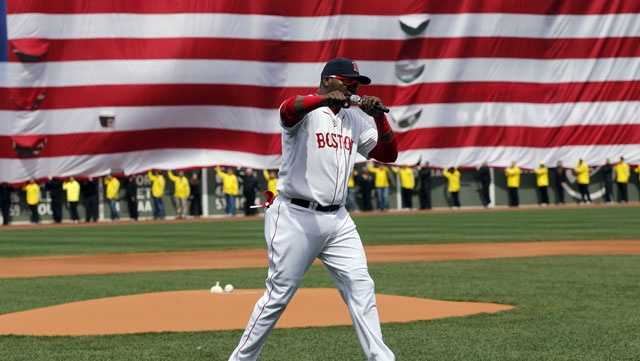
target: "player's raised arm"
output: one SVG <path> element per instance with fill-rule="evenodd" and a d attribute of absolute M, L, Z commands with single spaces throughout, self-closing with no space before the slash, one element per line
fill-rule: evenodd
<path fill-rule="evenodd" d="M 294 96 L 287 99 L 280 105 L 280 117 L 283 125 L 287 127 L 292 127 L 302 120 L 306 114 L 322 106 L 328 106 L 340 108 L 343 103 L 347 100 L 346 95 L 339 91 L 334 91 L 325 94 L 321 94 L 302 96 Z"/>
<path fill-rule="evenodd" d="M 384 113 L 381 112 L 374 117 L 378 135 L 378 140 L 375 147 L 369 152 L 369 157 L 382 162 L 391 163 L 395 162 L 398 156 L 397 143 L 394 134 Z"/>

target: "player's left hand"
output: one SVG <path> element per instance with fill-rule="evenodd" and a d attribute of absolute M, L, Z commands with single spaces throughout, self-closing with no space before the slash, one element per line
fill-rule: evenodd
<path fill-rule="evenodd" d="M 375 118 L 383 115 L 384 111 L 382 110 L 384 107 L 381 99 L 377 97 L 364 95 L 361 101 L 360 108 L 367 114 Z"/>

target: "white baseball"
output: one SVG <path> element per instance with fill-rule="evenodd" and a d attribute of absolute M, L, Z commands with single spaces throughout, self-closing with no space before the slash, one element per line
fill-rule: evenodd
<path fill-rule="evenodd" d="M 224 292 L 229 293 L 233 291 L 234 290 L 234 286 L 231 284 L 226 284 L 224 288 Z"/>
<path fill-rule="evenodd" d="M 223 293 L 223 289 L 222 288 L 217 281 L 215 285 L 211 287 L 210 292 L 214 294 L 218 294 Z"/>

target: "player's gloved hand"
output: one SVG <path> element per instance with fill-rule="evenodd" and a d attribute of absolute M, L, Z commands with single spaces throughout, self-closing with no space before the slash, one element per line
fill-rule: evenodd
<path fill-rule="evenodd" d="M 326 105 L 330 107 L 335 107 L 340 108 L 345 107 L 349 107 L 350 103 L 346 94 L 339 90 L 336 90 L 331 92 L 324 95 L 326 100 Z"/>
<path fill-rule="evenodd" d="M 274 200 L 275 196 L 273 192 L 269 191 L 266 191 L 264 192 L 265 200 L 262 204 L 262 207 L 266 209 L 267 208 L 269 208 L 272 204 Z"/>
<path fill-rule="evenodd" d="M 364 95 L 361 99 L 360 108 L 367 114 L 375 118 L 376 118 L 384 114 L 384 106 L 380 98 Z"/>

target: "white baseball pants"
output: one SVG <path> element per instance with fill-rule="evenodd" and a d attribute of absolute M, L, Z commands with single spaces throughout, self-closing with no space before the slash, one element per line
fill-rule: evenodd
<path fill-rule="evenodd" d="M 267 337 L 287 305 L 294 295 L 305 273 L 315 259 L 319 258 L 330 272 L 349 310 L 359 342 L 368 361 L 395 361 L 395 356 L 383 341 L 375 298 L 374 283 L 368 272 L 365 253 L 355 225 L 348 212 L 343 208 L 335 212 L 326 213 L 312 210 L 291 204 L 279 196 L 265 214 L 265 233 L 269 262 L 268 276 L 266 280 L 266 291 L 256 304 L 244 333 L 238 345 L 231 355 L 228 361 L 257 361 Z"/>

